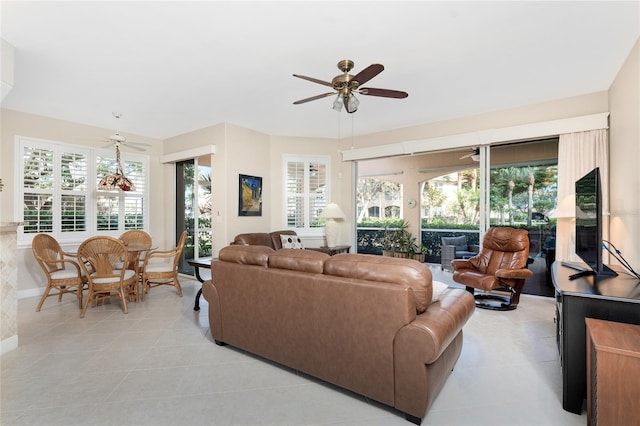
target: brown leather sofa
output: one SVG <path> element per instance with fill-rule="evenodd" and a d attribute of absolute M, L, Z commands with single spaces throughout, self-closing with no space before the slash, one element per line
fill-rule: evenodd
<path fill-rule="evenodd" d="M 297 236 L 297 232 L 290 230 L 281 230 L 268 233 L 245 233 L 236 235 L 231 244 L 238 245 L 254 245 L 270 247 L 275 250 L 278 250 L 282 248 L 281 235 L 286 235 Z"/>
<path fill-rule="evenodd" d="M 209 304 L 209 319 L 212 337 L 218 345 L 228 344 L 318 378 L 395 408 L 406 415 L 407 420 L 419 424 L 446 381 L 462 350 L 462 328 L 474 311 L 474 298 L 463 289 L 447 288 L 433 301 L 431 272 L 427 266 L 414 260 L 359 254 L 339 254 L 332 257 L 318 251 L 286 249 L 275 250 L 262 246 L 231 245 L 219 251 L 219 260 L 211 262 L 213 279 L 203 284 L 203 293 Z"/>

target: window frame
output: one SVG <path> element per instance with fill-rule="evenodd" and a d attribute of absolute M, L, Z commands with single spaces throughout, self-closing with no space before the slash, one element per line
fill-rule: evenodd
<path fill-rule="evenodd" d="M 311 163 L 317 163 L 323 165 L 325 169 L 325 206 L 331 201 L 331 157 L 327 155 L 315 155 L 283 154 L 283 193 L 282 215 L 283 225 L 283 229 L 292 230 L 301 236 L 324 236 L 324 226 L 314 227 L 310 226 L 311 221 L 309 215 L 309 205 L 312 195 L 310 189 L 310 174 L 309 167 Z M 304 188 L 303 195 L 304 203 L 303 210 L 305 217 L 305 227 L 299 227 L 289 226 L 287 217 L 289 193 L 288 188 L 288 171 L 290 163 L 299 163 L 304 162 Z"/>
<path fill-rule="evenodd" d="M 52 151 L 54 168 L 52 193 L 53 201 L 52 213 L 53 217 L 53 224 L 51 232 L 45 232 L 58 240 L 61 245 L 77 244 L 92 235 L 100 234 L 117 237 L 125 231 L 124 222 L 126 199 L 133 199 L 142 200 L 143 210 L 142 215 L 143 225 L 142 229 L 148 232 L 149 224 L 149 156 L 144 154 L 134 154 L 126 152 L 121 152 L 121 160 L 123 164 L 127 162 L 137 162 L 142 164 L 144 184 L 143 190 L 128 193 L 118 190 L 119 216 L 118 229 L 98 231 L 97 208 L 98 197 L 110 194 L 115 194 L 117 191 L 98 191 L 97 161 L 98 157 L 115 159 L 115 149 L 101 148 L 94 148 L 86 146 L 23 136 L 15 136 L 15 149 L 16 173 L 15 180 L 17 187 L 14 214 L 19 222 L 24 222 L 24 197 L 26 192 L 24 177 L 24 148 L 34 148 Z M 86 187 L 84 191 L 78 191 L 78 195 L 85 195 L 85 229 L 81 231 L 62 231 L 61 223 L 62 213 L 61 199 L 63 194 L 68 196 L 69 192 L 61 189 L 61 172 L 60 164 L 63 153 L 85 155 L 87 164 L 86 171 Z M 20 226 L 17 233 L 18 245 L 23 247 L 31 244 L 33 237 L 38 233 L 24 232 L 24 227 Z"/>

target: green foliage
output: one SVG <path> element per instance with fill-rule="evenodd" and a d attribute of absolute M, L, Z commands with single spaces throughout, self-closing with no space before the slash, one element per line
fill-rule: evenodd
<path fill-rule="evenodd" d="M 374 228 L 402 228 L 404 221 L 399 218 L 379 218 L 365 217 L 357 226 L 363 228 L 367 227 Z"/>

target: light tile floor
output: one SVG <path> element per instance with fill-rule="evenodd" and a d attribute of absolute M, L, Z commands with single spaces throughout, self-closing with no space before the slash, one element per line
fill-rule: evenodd
<path fill-rule="evenodd" d="M 80 319 L 74 296 L 66 296 L 60 304 L 54 297 L 46 301 L 41 312 L 35 313 L 38 298 L 19 299 L 19 347 L 1 357 L 0 425 L 412 425 L 392 409 L 227 346 L 221 347 L 214 344 L 209 333 L 206 301 L 202 299 L 200 312 L 193 312 L 194 295 L 201 285 L 196 281 L 183 277 L 184 297 L 180 298 L 170 286 L 153 289 L 143 303 L 129 303 L 129 312 L 126 316 L 115 299 L 97 307 L 89 307 L 85 319 Z M 555 338 L 554 299 L 523 295 L 518 309 L 511 312 L 476 311 L 464 329 L 464 344 L 461 357 L 443 389 L 423 421 L 424 425 L 584 425 L 587 418 L 564 411 L 561 406 L 561 375 Z M 434 267 L 434 278 L 447 282 L 447 277 Z"/>

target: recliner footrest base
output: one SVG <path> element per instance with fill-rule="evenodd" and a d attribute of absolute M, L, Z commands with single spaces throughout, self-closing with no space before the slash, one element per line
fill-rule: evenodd
<path fill-rule="evenodd" d="M 510 310 L 514 310 L 517 308 L 517 304 L 513 304 L 510 298 L 493 294 L 475 294 L 474 297 L 476 301 L 475 305 L 478 308 L 492 310 L 506 311 Z"/>

